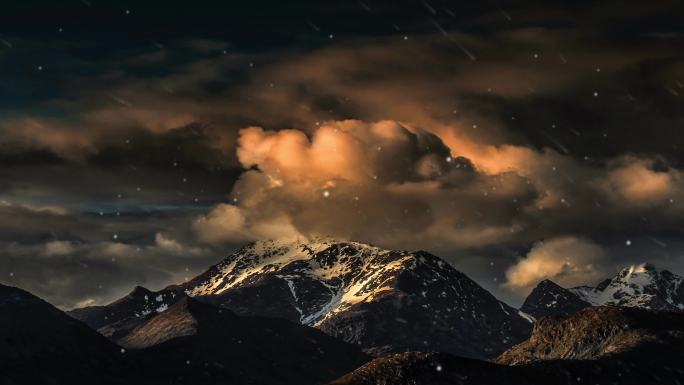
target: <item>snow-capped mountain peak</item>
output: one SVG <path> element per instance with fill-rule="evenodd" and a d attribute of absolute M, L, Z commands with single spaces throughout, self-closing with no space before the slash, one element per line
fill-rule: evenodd
<path fill-rule="evenodd" d="M 331 316 L 361 302 L 371 302 L 391 290 L 400 272 L 415 268 L 417 263 L 427 263 L 429 257 L 415 253 L 385 250 L 368 244 L 323 238 L 319 238 L 312 241 L 257 241 L 236 252 L 205 273 L 184 286 L 187 294 L 194 297 L 199 296 L 220 295 L 233 289 L 252 284 L 266 275 L 272 275 L 287 284 L 300 316 L 300 323 L 314 326 Z M 433 257 L 434 270 L 444 268 L 446 263 Z"/>
<path fill-rule="evenodd" d="M 234 287 L 238 286 L 252 275 L 259 272 L 275 271 L 294 263 L 303 262 L 309 265 L 310 272 L 325 279 L 345 273 L 339 269 L 333 270 L 329 269 L 335 265 L 336 260 L 326 260 L 324 255 L 318 258 L 311 259 L 336 243 L 331 240 L 324 240 L 320 239 L 314 242 L 290 241 L 276 241 L 270 240 L 253 242 L 226 258 L 212 269 L 211 279 L 200 284 L 193 284 L 187 291 L 191 296 L 220 294 Z M 359 252 L 368 255 L 372 253 L 378 253 L 382 250 L 368 245 L 349 241 L 342 246 L 348 251 L 355 250 L 349 254 L 355 255 Z"/>
<path fill-rule="evenodd" d="M 611 305 L 643 308 L 648 309 L 678 311 L 684 310 L 684 286 L 681 285 L 684 278 L 666 270 L 660 269 L 649 263 L 643 263 L 626 267 L 613 277 L 602 282 L 594 288 L 586 287 L 571 288 L 569 290 L 584 300 L 594 305 Z"/>

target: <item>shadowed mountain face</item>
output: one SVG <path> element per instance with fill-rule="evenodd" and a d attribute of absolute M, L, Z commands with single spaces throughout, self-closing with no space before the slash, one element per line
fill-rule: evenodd
<path fill-rule="evenodd" d="M 237 321 L 232 314 L 223 314 L 230 311 L 218 308 L 204 309 L 203 306 L 210 306 L 199 304 L 185 296 L 181 300 L 160 314 L 152 317 L 133 329 L 129 334 L 118 341 L 120 345 L 128 348 L 141 349 L 159 344 L 175 338 L 198 335 L 200 328 L 199 322 L 211 322 L 216 317 L 226 321 L 226 328 Z M 218 325 L 202 325 L 202 330 L 213 327 Z M 213 331 L 204 331 L 209 333 Z"/>
<path fill-rule="evenodd" d="M 541 281 L 526 299 L 520 310 L 537 318 L 552 315 L 566 315 L 574 313 L 589 306 L 598 306 L 609 305 L 667 311 L 684 312 L 684 278 L 665 270 L 661 270 L 650 264 L 643 264 L 626 267 L 614 277 L 603 281 L 595 287 L 585 286 L 565 289 L 548 280 Z"/>
<path fill-rule="evenodd" d="M 36 297 L 21 290 L 0 285 L 0 384 L 147 384 L 224 384 L 228 383 L 251 384 L 319 384 L 330 380 L 363 364 L 368 358 L 359 348 L 333 338 L 315 329 L 295 324 L 285 320 L 238 316 L 227 310 L 197 302 L 184 296 L 172 306 L 138 326 L 122 342 L 124 350 L 90 328 Z"/>
<path fill-rule="evenodd" d="M 155 308 L 167 306 L 184 293 L 201 301 L 221 306 L 242 315 L 280 317 L 311 326 L 356 345 L 375 355 L 412 350 L 439 350 L 470 357 L 486 358 L 493 357 L 527 337 L 531 328 L 530 321 L 516 310 L 498 300 L 472 280 L 440 259 L 426 252 L 389 251 L 361 243 L 321 240 L 313 242 L 256 242 L 236 252 L 191 281 L 156 292 L 134 293 L 108 306 L 74 310 L 70 314 L 117 340 L 150 317 Z"/>
<path fill-rule="evenodd" d="M 141 324 L 120 342 L 125 347 L 145 350 L 132 353 L 142 369 L 140 376 L 154 380 L 157 375 L 157 368 L 163 368 L 169 378 L 183 378 L 189 383 L 292 384 L 320 384 L 362 364 L 369 359 L 357 347 L 335 339 L 315 329 L 280 319 L 238 316 L 228 310 L 209 305 L 184 297 L 167 310 Z"/>
<path fill-rule="evenodd" d="M 512 384 L 520 385 L 535 384 L 613 384 L 617 385 L 678 384 L 684 379 L 684 315 L 677 313 L 656 313 L 644 310 L 614 307 L 595 307 L 586 309 L 569 317 L 547 317 L 538 322 L 530 339 L 502 354 L 495 363 L 465 359 L 441 353 L 408 353 L 376 359 L 352 372 L 330 383 L 330 385 L 445 385 L 462 384 L 479 385 Z"/>
<path fill-rule="evenodd" d="M 578 296 L 569 290 L 561 287 L 549 280 L 543 280 L 537 285 L 526 299 L 520 309 L 524 312 L 538 319 L 542 317 L 557 315 L 562 316 L 568 315 L 574 313 L 592 305 L 588 302 L 583 300 Z"/>
<path fill-rule="evenodd" d="M 125 336 L 135 327 L 167 309 L 185 295 L 181 290 L 162 290 L 158 292 L 153 292 L 137 285 L 130 294 L 106 306 L 96 306 L 80 309 L 74 309 L 68 313 L 73 317 L 85 323 L 105 336 L 115 341 Z"/>
<path fill-rule="evenodd" d="M 123 365 L 118 347 L 87 326 L 73 319 L 46 302 L 21 289 L 0 285 L 0 384 L 52 384 L 58 379 L 68 378 L 71 384 L 88 383 L 101 378 L 98 383 L 110 384 L 124 383 L 117 369 Z M 76 365 L 78 370 L 74 371 Z"/>

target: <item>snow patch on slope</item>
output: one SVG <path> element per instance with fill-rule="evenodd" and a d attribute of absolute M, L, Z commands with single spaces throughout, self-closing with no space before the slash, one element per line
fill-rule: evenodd
<path fill-rule="evenodd" d="M 217 266 L 211 277 L 195 286 L 186 289 L 186 293 L 191 296 L 200 296 L 221 294 L 231 289 L 249 283 L 251 278 L 264 274 L 296 269 L 296 275 L 277 274 L 276 276 L 286 282 L 290 290 L 302 323 L 314 326 L 334 314 L 344 310 L 357 303 L 373 301 L 387 291 L 392 290 L 392 281 L 395 275 L 390 273 L 409 268 L 415 264 L 415 257 L 409 253 L 382 264 L 377 264 L 377 258 L 386 256 L 391 252 L 372 246 L 356 242 L 340 242 L 332 240 L 318 240 L 314 242 L 298 242 L 258 241 L 233 254 Z M 297 290 L 297 281 L 303 278 L 316 282 L 330 290 L 330 296 L 328 301 L 314 309 L 309 309 L 301 305 Z M 327 260 L 326 250 L 333 246 L 344 248 L 339 255 Z"/>

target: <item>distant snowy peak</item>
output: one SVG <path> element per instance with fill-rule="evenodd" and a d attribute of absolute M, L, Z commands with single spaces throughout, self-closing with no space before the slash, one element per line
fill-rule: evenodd
<path fill-rule="evenodd" d="M 566 315 L 574 313 L 588 306 L 603 306 L 608 305 L 666 311 L 684 311 L 684 278 L 666 270 L 658 269 L 653 264 L 645 263 L 626 267 L 612 278 L 604 280 L 595 287 L 583 286 L 565 289 L 548 280 L 542 281 L 527 298 L 521 310 L 537 317 L 552 315 Z"/>
<path fill-rule="evenodd" d="M 684 311 L 684 278 L 668 271 L 659 269 L 652 264 L 644 263 L 637 265 L 633 265 L 623 269 L 614 278 L 603 281 L 596 288 L 584 287 L 571 288 L 569 290 L 584 300 L 594 305 L 611 305 L 659 310 Z"/>

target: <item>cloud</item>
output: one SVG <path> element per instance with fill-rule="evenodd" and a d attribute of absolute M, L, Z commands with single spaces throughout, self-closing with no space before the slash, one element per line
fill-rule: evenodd
<path fill-rule="evenodd" d="M 591 237 L 607 229 L 622 229 L 638 207 L 642 214 L 650 207 L 642 203 L 668 198 L 669 211 L 651 213 L 661 219 L 656 225 L 668 228 L 682 206 L 670 197 L 682 195 L 679 186 L 679 170 L 661 165 L 650 157 L 619 157 L 603 163 L 582 162 L 549 148 L 538 150 L 529 147 L 509 145 L 482 145 L 460 137 L 460 146 L 450 146 L 437 132 L 448 133 L 445 127 L 419 127 L 393 120 L 376 121 L 344 120 L 320 122 L 315 128 L 273 131 L 251 126 L 240 131 L 236 157 L 245 170 L 234 185 L 230 203 L 219 204 L 208 213 L 195 219 L 193 229 L 200 240 L 209 243 L 232 243 L 263 238 L 329 236 L 362 240 L 394 248 L 422 248 L 428 245 L 432 251 L 447 253 L 461 250 L 493 246 L 524 247 L 540 239 L 549 239 L 570 233 Z M 606 212 L 587 224 L 586 214 L 597 211 Z"/>
<path fill-rule="evenodd" d="M 523 259 L 507 270 L 505 286 L 510 289 L 525 293 L 540 281 L 545 279 L 549 279 L 564 287 L 569 287 L 596 283 L 600 279 L 605 277 L 605 271 L 602 265 L 605 261 L 605 252 L 601 247 L 590 240 L 568 236 L 549 239 L 545 241 L 536 243 Z"/>
<path fill-rule="evenodd" d="M 67 209 L 63 207 L 55 206 L 39 206 L 28 204 L 22 204 L 13 202 L 9 202 L 5 200 L 0 200 L 0 208 L 4 209 L 8 209 L 25 210 L 31 213 L 38 214 L 43 214 L 57 216 L 64 216 L 69 213 Z"/>
<path fill-rule="evenodd" d="M 178 241 L 167 236 L 162 233 L 155 233 L 155 243 L 156 247 L 165 252 L 175 255 L 197 256 L 202 254 L 203 250 L 198 247 L 189 247 L 182 244 Z"/>
<path fill-rule="evenodd" d="M 81 308 L 90 306 L 94 306 L 98 304 L 95 298 L 86 298 L 80 301 L 75 304 L 74 308 Z"/>
<path fill-rule="evenodd" d="M 68 234 L 77 231 L 86 230 L 87 226 L 79 221 L 74 215 L 69 213 L 68 210 L 58 206 L 50 206 L 34 205 L 5 201 L 0 201 L 0 217 L 4 219 L 0 223 L 0 240 L 7 240 L 16 241 L 28 238 L 35 240 L 40 238 L 42 243 L 49 235 L 59 235 Z"/>
<path fill-rule="evenodd" d="M 626 156 L 613 162 L 607 178 L 600 183 L 601 188 L 616 199 L 623 200 L 637 206 L 646 206 L 665 203 L 681 195 L 682 189 L 681 171 L 658 163 L 653 159 Z"/>
<path fill-rule="evenodd" d="M 468 159 L 454 155 L 439 137 L 426 131 L 394 121 L 366 122 L 355 120 L 325 122 L 315 129 L 311 137 L 298 130 L 267 131 L 255 126 L 242 130 L 238 142 L 237 158 L 246 169 L 236 184 L 231 195 L 235 203 L 218 205 L 209 214 L 196 219 L 193 226 L 201 240 L 209 242 L 228 242 L 266 237 L 329 236 L 358 239 L 397 246 L 437 243 L 449 247 L 480 245 L 511 236 L 515 228 L 509 217 L 496 214 L 515 211 L 515 204 L 533 199 L 534 195 L 523 178 L 513 173 L 503 173 L 491 176 L 478 172 Z"/>
<path fill-rule="evenodd" d="M 68 254 L 73 253 L 75 249 L 72 243 L 68 241 L 53 241 L 45 243 L 45 249 L 44 254 L 47 256 L 64 255 Z"/>
<path fill-rule="evenodd" d="M 138 244 L 119 242 L 99 242 L 79 243 L 61 240 L 55 240 L 40 244 L 34 243 L 0 242 L 0 283 L 26 288 L 61 308 L 71 308 L 85 304 L 102 304 L 121 297 L 127 293 L 136 285 L 144 285 L 153 289 L 158 289 L 172 283 L 182 282 L 201 272 L 221 258 L 221 254 L 216 250 L 184 245 L 166 236 L 160 236 L 151 244 Z"/>
<path fill-rule="evenodd" d="M 201 241 L 209 243 L 238 242 L 246 241 L 252 238 L 245 228 L 246 221 L 243 213 L 238 207 L 228 204 L 220 204 L 216 206 L 206 215 L 201 216 L 195 219 L 192 225 L 193 229 L 196 233 Z"/>
<path fill-rule="evenodd" d="M 115 258 L 133 258 L 140 252 L 140 248 L 135 246 L 124 243 L 118 242 L 105 242 L 100 245 L 101 251 L 104 256 Z"/>
<path fill-rule="evenodd" d="M 197 217 L 193 222 L 192 227 L 199 240 L 209 244 L 224 244 L 229 243 L 238 244 L 261 239 L 291 239 L 303 236 L 292 224 L 289 218 L 283 214 L 275 212 L 264 215 L 253 211 L 248 219 L 244 209 L 232 204 L 218 204 L 208 214 Z"/>

